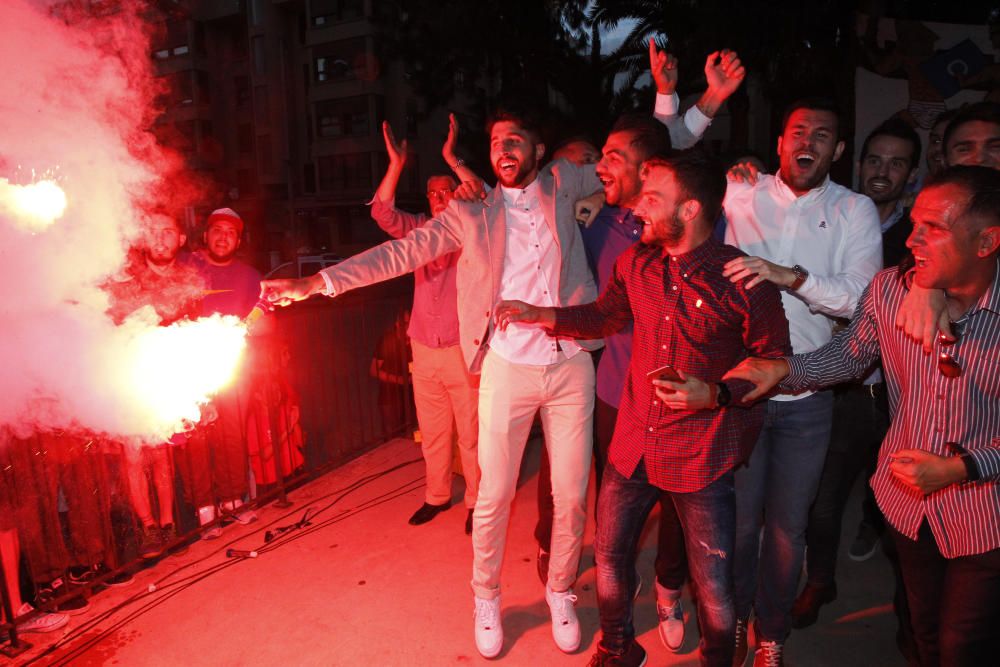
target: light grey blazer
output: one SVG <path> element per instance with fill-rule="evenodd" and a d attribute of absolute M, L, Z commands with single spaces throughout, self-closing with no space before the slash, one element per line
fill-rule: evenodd
<path fill-rule="evenodd" d="M 471 372 L 479 373 L 491 327 L 494 306 L 498 303 L 506 248 L 505 208 L 500 187 L 491 191 L 484 201 L 474 203 L 453 201 L 443 213 L 399 239 L 393 239 L 323 270 L 337 294 L 406 274 L 442 255 L 461 250 L 457 271 L 457 291 L 460 343 L 464 358 Z M 559 305 L 566 306 L 591 302 L 597 297 L 597 289 L 589 267 L 574 211 L 576 201 L 601 189 L 592 164 L 581 168 L 563 159 L 541 168 L 538 176 L 539 196 L 545 220 L 559 248 Z M 589 351 L 603 346 L 602 340 L 582 340 L 579 344 Z"/>

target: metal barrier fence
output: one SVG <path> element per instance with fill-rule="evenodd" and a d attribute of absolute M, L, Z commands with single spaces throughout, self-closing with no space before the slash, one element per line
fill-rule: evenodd
<path fill-rule="evenodd" d="M 252 336 L 237 386 L 217 396 L 218 420 L 166 445 L 139 450 L 109 440 L 80 434 L 42 433 L 23 439 L 0 433 L 0 601 L 5 621 L 0 626 L 0 652 L 13 656 L 29 647 L 16 627 L 37 617 L 39 612 L 73 608 L 107 584 L 122 580 L 139 567 L 187 547 L 194 540 L 217 533 L 228 521 L 252 519 L 252 509 L 273 502 L 284 503 L 287 490 L 314 478 L 397 435 L 409 435 L 416 421 L 409 378 L 409 347 L 405 332 L 412 298 L 412 278 L 407 277 L 353 292 L 334 300 L 316 299 L 277 311 L 263 334 Z M 13 603 L 23 600 L 33 603 L 36 612 Z M 155 540 L 146 525 L 151 519 L 155 526 Z"/>

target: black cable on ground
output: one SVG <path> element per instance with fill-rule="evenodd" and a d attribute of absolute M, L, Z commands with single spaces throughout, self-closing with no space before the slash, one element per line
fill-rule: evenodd
<path fill-rule="evenodd" d="M 129 623 L 201 581 L 241 562 L 247 558 L 230 558 L 172 582 L 167 581 L 181 572 L 223 553 L 231 546 L 267 529 L 299 512 L 298 507 L 259 527 L 250 533 L 232 539 L 199 559 L 184 564 L 165 574 L 143 590 L 81 624 L 21 665 L 27 667 L 65 647 L 124 608 L 160 593 L 159 597 L 146 603 L 78 645 L 69 649 L 67 654 L 45 664 L 67 665 Z M 312 506 L 307 507 L 301 519 L 285 531 L 257 549 L 258 554 L 267 553 L 307 535 L 407 494 L 418 488 L 423 481 L 423 477 L 411 480 L 354 508 L 318 523 L 310 521 L 327 511 L 349 495 L 375 481 L 407 466 L 422 463 L 422 459 L 412 459 L 360 478 L 341 488 L 314 499 L 309 505 L 334 497 L 332 501 L 314 511 Z"/>

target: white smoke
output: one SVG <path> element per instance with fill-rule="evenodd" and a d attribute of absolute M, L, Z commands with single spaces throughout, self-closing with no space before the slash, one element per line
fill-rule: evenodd
<path fill-rule="evenodd" d="M 162 188 L 167 171 L 176 168 L 177 160 L 159 149 L 148 132 L 154 88 L 148 38 L 135 0 L 104 3 L 0 1 L 0 175 L 14 185 L 26 185 L 44 174 L 55 179 L 66 194 L 64 215 L 47 225 L 27 224 L 10 206 L 0 205 L 0 425 L 22 435 L 37 429 L 80 429 L 118 436 L 165 437 L 176 424 L 170 415 L 153 415 L 123 378 L 129 374 L 127 350 L 135 349 L 137 340 L 159 322 L 150 309 L 117 328 L 106 314 L 109 299 L 99 286 L 122 268 L 129 246 L 136 240 L 147 213 L 169 195 Z M 87 14 L 96 5 L 106 5 L 103 17 Z"/>

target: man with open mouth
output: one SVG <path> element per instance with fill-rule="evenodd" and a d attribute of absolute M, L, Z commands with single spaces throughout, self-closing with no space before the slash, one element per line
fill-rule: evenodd
<path fill-rule="evenodd" d="M 887 386 L 879 368 L 862 381 L 845 383 L 836 387 L 833 430 L 817 496 L 810 511 L 807 539 L 806 563 L 807 581 L 792 609 L 792 628 L 805 628 L 816 622 L 821 607 L 837 598 L 836 574 L 842 519 L 849 495 L 858 475 L 864 470 L 866 481 L 874 473 L 878 450 L 888 428 L 889 414 Z M 905 244 L 913 228 L 905 201 L 906 190 L 916 181 L 922 144 L 915 130 L 900 118 L 890 118 L 874 129 L 863 142 L 860 154 L 858 190 L 875 202 L 881 224 L 884 267 L 896 266 L 909 252 Z M 883 528 L 883 520 L 870 488 L 866 483 L 861 522 L 847 553 L 852 561 L 865 561 L 876 553 Z"/>
<path fill-rule="evenodd" d="M 536 413 L 540 411 L 551 463 L 554 510 L 552 545 L 545 595 L 551 613 L 553 638 L 559 649 L 570 654 L 579 648 L 581 636 L 572 586 L 577 576 L 586 519 L 586 498 L 591 460 L 595 373 L 589 351 L 599 348 L 602 342 L 551 336 L 536 327 L 514 326 L 500 332 L 493 321 L 495 304 L 507 298 L 556 306 L 593 302 L 597 293 L 575 218 L 574 203 L 602 188 L 592 165 L 581 167 L 562 160 L 540 168 L 545 151 L 537 122 L 530 113 L 498 112 L 489 124 L 491 163 L 499 184 L 479 201 L 452 201 L 445 210 L 399 239 L 393 239 L 306 279 L 263 281 L 261 295 L 280 306 L 321 293 L 331 296 L 411 272 L 437 258 L 461 250 L 456 276 L 460 346 L 470 372 L 480 374 L 478 457 L 482 474 L 472 526 L 475 642 L 481 655 L 491 659 L 503 649 L 500 577 L 512 501 L 527 437 Z"/>
<path fill-rule="evenodd" d="M 878 214 L 871 200 L 829 180 L 830 166 L 844 151 L 836 107 L 827 100 L 811 99 L 795 102 L 787 109 L 777 147 L 781 167 L 775 176 L 763 175 L 754 184 L 730 182 L 724 205 L 727 224 L 725 241 L 748 254 L 729 262 L 723 271 L 733 281 L 747 280 L 749 288 L 767 279 L 782 289 L 782 301 L 789 323 L 792 348 L 796 354 L 816 350 L 831 339 L 834 319 L 850 317 L 865 286 L 882 266 L 882 244 Z M 803 560 L 809 508 L 816 494 L 831 434 L 833 395 L 829 390 L 814 393 L 778 394 L 768 401 L 766 423 L 746 466 L 736 471 L 737 525 L 735 560 L 735 588 L 737 620 L 737 665 L 747 653 L 747 627 L 751 611 L 755 611 L 758 645 L 755 664 L 781 665 L 784 642 L 790 631 L 789 614 L 796 595 Z"/>

